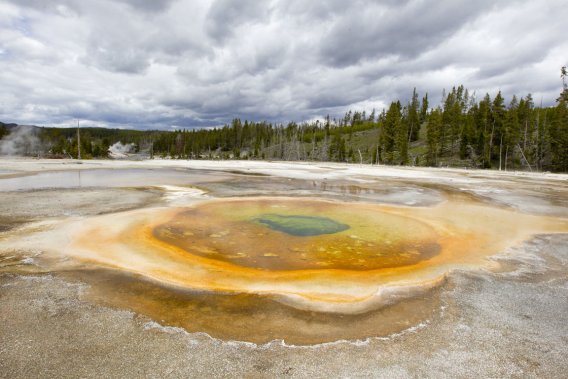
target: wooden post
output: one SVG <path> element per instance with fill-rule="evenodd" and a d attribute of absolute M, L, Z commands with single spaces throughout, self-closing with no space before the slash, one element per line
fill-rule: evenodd
<path fill-rule="evenodd" d="M 81 158 L 81 152 L 80 135 L 80 129 L 79 120 L 77 120 L 77 134 L 78 152 L 78 160 L 82 159 Z"/>

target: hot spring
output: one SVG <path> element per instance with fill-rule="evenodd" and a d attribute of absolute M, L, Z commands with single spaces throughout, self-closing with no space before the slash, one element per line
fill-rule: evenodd
<path fill-rule="evenodd" d="M 83 280 L 96 282 L 93 292 L 99 301 L 114 306 L 130 308 L 172 325 L 179 325 L 190 331 L 205 332 L 215 337 L 265 343 L 275 339 L 302 344 L 378 336 L 399 331 L 431 316 L 440 305 L 435 289 L 453 269 L 497 268 L 497 263 L 486 258 L 531 237 L 536 232 L 555 232 L 568 229 L 567 221 L 543 216 L 533 216 L 457 197 L 433 207 L 409 207 L 347 202 L 318 198 L 276 197 L 210 199 L 188 207 L 174 208 L 152 208 L 95 217 L 70 225 L 60 231 L 72 239 L 62 252 L 98 269 L 91 275 L 83 271 Z M 99 269 L 111 269 L 134 277 L 99 273 Z"/>
<path fill-rule="evenodd" d="M 164 325 L 181 327 L 190 332 L 203 332 L 215 338 L 261 343 L 282 340 L 290 344 L 310 344 L 390 335 L 423 324 L 443 308 L 440 287 L 453 270 L 501 270 L 499 263 L 489 258 L 538 234 L 568 232 L 568 222 L 563 218 L 523 213 L 458 190 L 403 182 L 346 185 L 340 181 L 321 182 L 199 171 L 190 175 L 184 170 L 169 170 L 163 178 L 160 171 L 126 171 L 126 179 L 118 169 L 107 183 L 102 170 L 87 170 L 80 174 L 74 171 L 15 176 L 4 179 L 4 191 L 28 191 L 33 195 L 53 186 L 67 186 L 60 196 L 73 192 L 84 207 L 91 207 L 82 197 L 106 192 L 122 196 L 148 190 L 159 202 L 139 205 L 130 210 L 112 211 L 112 203 L 105 207 L 107 214 L 89 213 L 68 217 L 54 217 L 26 231 L 14 229 L 13 238 L 3 240 L 4 248 L 11 251 L 36 249 L 45 252 L 36 258 L 47 272 L 79 279 L 91 285 L 85 296 L 95 302 L 115 308 L 132 310 Z M 119 205 L 121 199 L 104 198 Z M 47 190 L 51 197 L 59 194 L 53 190 Z M 109 192 L 116 185 L 123 190 Z M 88 212 L 97 212 L 95 203 Z M 48 210 L 51 200 L 43 205 Z"/>
<path fill-rule="evenodd" d="M 410 265 L 430 258 L 439 253 L 436 231 L 428 225 L 413 218 L 378 211 L 364 207 L 319 200 L 271 199 L 217 201 L 179 212 L 170 220 L 154 229 L 154 236 L 159 240 L 180 248 L 191 254 L 240 266 L 277 271 L 320 269 L 355 270 L 372 270 Z"/>

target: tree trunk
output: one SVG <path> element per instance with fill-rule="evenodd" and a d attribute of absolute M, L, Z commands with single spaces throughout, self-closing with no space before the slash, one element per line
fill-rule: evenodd
<path fill-rule="evenodd" d="M 523 146 L 523 150 L 526 151 L 526 146 L 527 134 L 528 124 L 528 120 L 525 120 L 525 124 L 524 137 Z"/>
<path fill-rule="evenodd" d="M 536 158 L 535 156 L 536 163 L 535 161 L 536 170 L 539 171 L 539 154 L 540 134 L 540 111 L 538 111 L 537 114 L 536 136 Z"/>
<path fill-rule="evenodd" d="M 377 148 L 376 163 L 378 167 L 380 163 L 379 150 L 379 145 L 377 145 Z"/>
<path fill-rule="evenodd" d="M 493 121 L 492 125 L 492 129 L 490 137 L 489 146 L 489 157 L 488 155 L 489 162 L 488 162 L 490 167 L 491 163 L 492 157 L 492 153 L 493 137 L 494 133 L 495 121 Z"/>
<path fill-rule="evenodd" d="M 526 157 L 523 151 L 518 144 L 517 146 L 520 151 L 523 158 L 529 167 L 529 168 L 532 173 L 532 165 L 531 167 L 530 163 Z"/>
<path fill-rule="evenodd" d="M 501 134 L 500 142 L 499 153 L 499 171 L 503 170 L 502 169 L 502 147 L 503 135 Z"/>

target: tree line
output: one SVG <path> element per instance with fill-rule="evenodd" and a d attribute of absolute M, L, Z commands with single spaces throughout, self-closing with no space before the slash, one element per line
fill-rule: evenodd
<path fill-rule="evenodd" d="M 107 157 L 109 146 L 119 141 L 136 144 L 135 152 L 150 157 L 160 157 L 176 159 L 252 159 L 351 162 L 357 163 L 426 166 L 442 166 L 568 172 L 568 90 L 565 83 L 566 69 L 562 69 L 563 88 L 554 106 L 536 105 L 530 93 L 521 98 L 514 96 L 507 102 L 499 91 L 493 98 L 487 93 L 480 99 L 463 86 L 458 86 L 443 94 L 441 104 L 430 106 L 427 93 L 422 96 L 414 89 L 411 99 L 405 104 L 397 100 L 380 112 L 349 111 L 340 119 L 327 117 L 322 121 L 282 124 L 236 119 L 220 128 L 167 131 L 147 131 L 95 128 L 81 128 L 81 154 L 83 159 Z M 43 155 L 57 157 L 78 157 L 77 129 L 40 128 L 38 134 Z M 0 138 L 9 134 L 4 124 L 0 124 Z"/>
<path fill-rule="evenodd" d="M 472 167 L 508 170 L 546 170 L 568 172 L 568 91 L 565 85 L 554 106 L 536 106 L 530 93 L 520 98 L 513 96 L 507 103 L 500 91 L 493 98 L 487 93 L 480 100 L 463 86 L 455 87 L 442 96 L 442 103 L 434 107 L 429 106 L 428 94 L 420 97 L 415 88 L 409 102 L 404 105 L 395 100 L 382 113 L 349 111 L 340 119 L 330 119 L 329 115 L 324 120 L 298 124 L 294 122 L 282 125 L 236 119 L 223 127 L 210 130 L 177 131 L 158 135 L 154 143 L 154 154 L 183 159 L 264 159 L 328 161 L 399 165 Z"/>

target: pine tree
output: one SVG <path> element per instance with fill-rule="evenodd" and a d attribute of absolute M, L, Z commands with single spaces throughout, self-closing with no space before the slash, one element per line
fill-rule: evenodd
<path fill-rule="evenodd" d="M 420 129 L 420 123 L 419 104 L 418 95 L 415 87 L 413 91 L 412 99 L 408 107 L 408 116 L 409 142 L 417 141 Z"/>
<path fill-rule="evenodd" d="M 500 90 L 494 100 L 492 105 L 491 112 L 491 116 L 492 128 L 490 144 L 490 154 L 492 155 L 493 146 L 498 146 L 499 156 L 499 171 L 502 167 L 501 165 L 502 161 L 503 143 L 504 133 L 505 135 L 504 127 L 505 111 L 504 100 L 502 96 Z M 491 155 L 490 156 L 491 161 Z"/>
<path fill-rule="evenodd" d="M 397 132 L 400 128 L 401 119 L 400 108 L 400 102 L 392 102 L 387 113 L 386 114 L 381 132 L 380 139 L 381 150 L 383 154 L 382 160 L 387 163 L 392 164 L 395 158 L 395 150 L 397 142 Z"/>
<path fill-rule="evenodd" d="M 423 96 L 422 101 L 420 113 L 420 124 L 422 124 L 425 122 L 426 122 L 428 110 L 429 108 L 428 93 L 426 93 L 424 97 Z"/>
<path fill-rule="evenodd" d="M 427 156 L 428 164 L 434 166 L 438 165 L 438 159 L 441 147 L 440 139 L 442 126 L 442 110 L 439 108 L 437 108 L 431 112 L 428 119 L 427 130 Z"/>
<path fill-rule="evenodd" d="M 515 148 L 519 143 L 520 137 L 520 125 L 518 117 L 518 113 L 519 103 L 515 95 L 513 97 L 509 105 L 508 111 L 506 112 L 503 135 L 504 135 L 503 141 L 504 157 L 504 168 L 506 171 L 509 167 L 509 158 L 511 154 L 513 166 L 514 168 L 515 158 L 514 154 Z"/>
<path fill-rule="evenodd" d="M 562 91 L 557 101 L 557 106 L 552 110 L 553 118 L 549 132 L 550 134 L 551 164 L 553 170 L 566 172 L 568 169 L 568 90 L 565 79 L 567 75 L 566 67 L 562 67 L 561 73 L 562 83 Z"/>
<path fill-rule="evenodd" d="M 411 118 L 409 114 L 409 108 L 405 107 L 399 120 L 398 124 L 396 128 L 396 150 L 398 154 L 397 159 L 398 163 L 404 165 L 408 163 L 408 149 L 410 133 Z M 400 102 L 398 106 L 400 107 Z M 417 120 L 413 121 L 416 122 Z"/>

